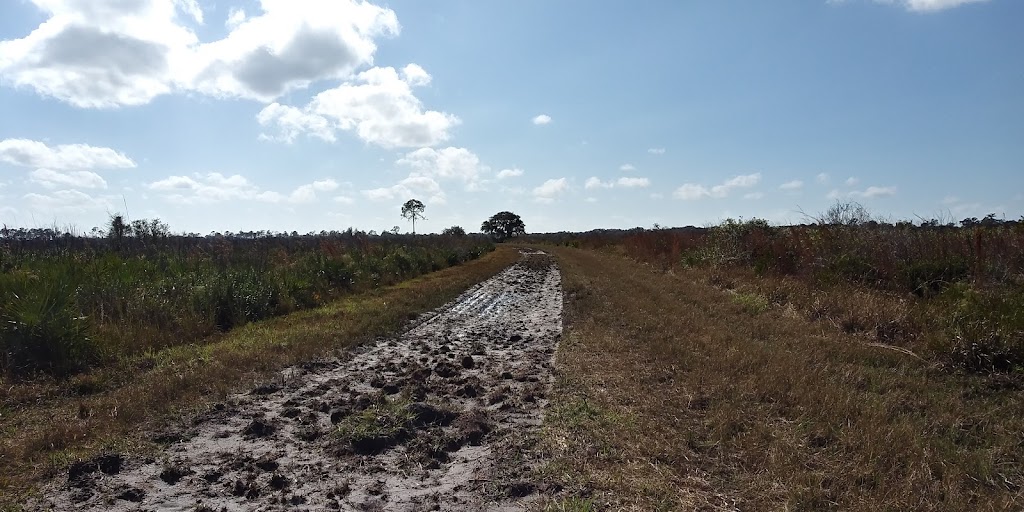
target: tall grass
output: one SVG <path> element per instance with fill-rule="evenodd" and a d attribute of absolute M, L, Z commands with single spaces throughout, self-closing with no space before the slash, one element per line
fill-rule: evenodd
<path fill-rule="evenodd" d="M 959 227 L 864 221 L 793 226 L 772 226 L 762 220 L 727 220 L 714 227 L 589 233 L 563 237 L 558 241 L 575 247 L 605 248 L 666 269 L 678 266 L 706 268 L 715 279 L 740 270 L 750 271 L 762 287 L 772 288 L 752 291 L 805 308 L 812 315 L 827 316 L 848 331 L 875 330 L 882 341 L 892 341 L 892 333 L 916 339 L 948 366 L 969 371 L 1024 373 L 1024 222 L 1003 222 L 988 218 Z M 870 298 L 871 304 L 852 304 L 850 297 Z M 859 309 L 871 319 L 855 318 L 852 309 Z M 835 309 L 847 310 L 838 316 Z M 910 313 L 896 315 L 905 309 Z"/>
<path fill-rule="evenodd" d="M 99 363 L 168 346 L 191 343 L 250 322 L 324 304 L 347 293 L 393 284 L 428 272 L 459 264 L 493 250 L 493 245 L 484 238 L 425 236 L 372 236 L 357 232 L 299 236 L 169 236 L 90 238 L 50 231 L 5 230 L 0 239 L 0 373 L 7 379 L 17 379 L 39 373 L 64 376 Z"/>

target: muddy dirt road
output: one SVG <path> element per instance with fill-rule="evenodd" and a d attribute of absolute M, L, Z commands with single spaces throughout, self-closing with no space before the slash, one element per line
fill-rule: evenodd
<path fill-rule="evenodd" d="M 285 369 L 277 377 L 246 393 L 235 395 L 182 427 L 172 428 L 155 436 L 169 446 L 160 456 L 143 458 L 113 453 L 71 466 L 67 476 L 43 491 L 44 499 L 28 505 L 30 510 L 451 510 L 520 510 L 537 500 L 544 487 L 530 480 L 530 467 L 538 462 L 530 450 L 550 384 L 554 352 L 561 333 L 562 298 L 560 276 L 547 254 L 524 254 L 522 261 L 472 289 L 447 306 L 420 318 L 417 325 L 397 339 L 381 340 L 352 350 L 336 359 L 320 360 Z"/>

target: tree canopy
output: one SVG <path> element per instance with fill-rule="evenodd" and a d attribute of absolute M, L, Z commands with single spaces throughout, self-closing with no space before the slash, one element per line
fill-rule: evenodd
<path fill-rule="evenodd" d="M 482 223 L 481 230 L 483 233 L 488 234 L 497 241 L 502 241 L 525 234 L 525 225 L 522 220 L 518 215 L 508 211 L 503 211 L 494 215 Z"/>
<path fill-rule="evenodd" d="M 420 201 L 416 199 L 410 199 L 401 207 L 401 216 L 411 221 L 412 223 L 412 233 L 415 234 L 415 223 L 417 218 L 426 220 L 423 214 L 426 206 Z"/>

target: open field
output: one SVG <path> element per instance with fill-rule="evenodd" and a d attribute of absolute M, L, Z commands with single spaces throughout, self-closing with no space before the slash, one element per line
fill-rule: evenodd
<path fill-rule="evenodd" d="M 499 272 L 520 257 L 515 250 L 502 249 L 470 262 L 395 285 L 361 291 L 321 307 L 246 325 L 206 342 L 174 346 L 94 370 L 62 382 L 29 382 L 6 386 L 0 408 L 0 431 L 4 432 L 0 452 L 0 495 L 15 501 L 42 478 L 66 471 L 70 462 L 110 449 L 146 452 L 153 447 L 139 437 L 139 432 L 156 429 L 175 418 L 186 417 L 202 410 L 231 391 L 249 387 L 287 365 L 319 357 L 399 330 L 413 317 L 452 299 L 469 287 Z"/>
<path fill-rule="evenodd" d="M 721 287 L 722 274 L 705 269 L 641 264 L 622 256 L 561 247 L 554 252 L 563 269 L 567 333 L 558 353 L 558 381 L 548 423 L 549 439 L 557 455 L 549 469 L 572 494 L 601 509 L 664 510 L 1010 510 L 1022 507 L 1024 406 L 1019 373 L 968 373 L 930 362 L 823 321 L 815 320 L 784 304 L 750 300 L 733 288 L 758 285 L 756 276 L 735 277 L 735 286 Z"/>
<path fill-rule="evenodd" d="M 1 453 L 4 493 L 38 508 L 160 506 L 303 508 L 567 510 L 1009 510 L 1024 505 L 1024 408 L 1018 301 L 1021 233 L 1017 225 L 946 231 L 873 231 L 868 228 L 777 228 L 751 223 L 695 231 L 649 230 L 618 236 L 545 237 L 542 256 L 506 244 L 478 259 L 393 286 L 358 290 L 319 307 L 241 326 L 202 343 L 167 347 L 146 358 L 127 358 L 53 384 L 22 383 L 7 389 L 0 425 L 7 437 Z M 418 317 L 469 288 L 469 294 L 432 314 Z M 842 271 L 856 259 L 873 277 Z M 906 264 L 929 269 L 912 280 Z M 920 251 L 898 259 L 886 255 L 912 249 Z"/>

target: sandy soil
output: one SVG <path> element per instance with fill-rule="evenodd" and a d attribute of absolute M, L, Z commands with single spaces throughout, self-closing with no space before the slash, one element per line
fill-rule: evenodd
<path fill-rule="evenodd" d="M 283 370 L 277 377 L 246 393 L 235 395 L 198 417 L 152 435 L 167 447 L 162 456 L 142 458 L 112 452 L 71 466 L 65 479 L 50 484 L 40 501 L 28 504 L 28 510 L 186 510 L 190 511 L 287 510 L 523 510 L 548 490 L 542 483 L 531 480 L 530 468 L 539 462 L 532 449 L 550 386 L 554 352 L 561 333 L 562 297 L 560 275 L 547 254 L 529 253 L 517 264 L 466 292 L 454 302 L 420 318 L 405 335 L 356 348 L 335 359 L 313 361 Z"/>

